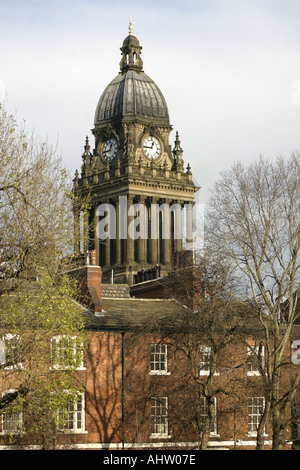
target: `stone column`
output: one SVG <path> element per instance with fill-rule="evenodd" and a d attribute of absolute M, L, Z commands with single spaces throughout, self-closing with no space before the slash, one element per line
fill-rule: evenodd
<path fill-rule="evenodd" d="M 158 198 L 156 198 L 152 197 L 150 212 L 150 224 L 151 228 L 150 232 L 151 242 L 151 254 L 150 261 L 151 259 L 151 264 L 154 265 L 158 264 L 159 259 L 158 256 L 159 234 L 159 213 L 157 209 L 156 205 L 158 201 Z"/>
<path fill-rule="evenodd" d="M 192 243 L 193 241 L 193 203 L 190 202 L 185 204 L 186 212 L 186 242 L 188 243 Z M 189 247 L 189 249 L 192 249 L 192 247 Z"/>
<path fill-rule="evenodd" d="M 97 213 L 97 205 L 95 206 L 94 215 L 95 232 L 94 241 L 94 246 L 96 253 L 96 265 L 99 266 L 100 266 L 100 250 L 98 232 L 99 216 Z"/>
<path fill-rule="evenodd" d="M 108 235 L 105 241 L 105 266 L 107 267 L 111 265 L 111 241 L 109 236 Z"/>
<path fill-rule="evenodd" d="M 174 218 L 175 222 L 174 241 L 175 251 L 181 251 L 182 249 L 182 239 L 183 235 L 182 226 L 182 201 L 177 201 L 177 203 L 175 207 L 175 211 Z"/>
<path fill-rule="evenodd" d="M 138 260 L 139 264 L 146 265 L 147 263 L 147 246 L 148 224 L 148 216 L 145 198 L 141 197 L 139 203 L 140 205 L 139 209 L 140 225 L 139 229 L 140 233 L 140 236 L 138 240 Z"/>
<path fill-rule="evenodd" d="M 134 238 L 130 237 L 128 232 L 128 228 L 130 224 L 134 219 L 134 216 L 128 216 L 128 212 L 129 208 L 133 203 L 133 196 L 128 194 L 127 199 L 127 235 L 126 258 L 127 264 L 131 265 L 132 264 L 134 263 Z"/>
<path fill-rule="evenodd" d="M 171 219 L 170 206 L 171 200 L 166 200 L 165 202 L 166 206 L 164 212 L 163 210 L 162 219 L 162 238 L 163 238 L 162 242 L 163 250 L 162 257 L 162 261 L 164 265 L 169 265 L 171 261 L 171 245 L 170 247 L 171 241 Z"/>
<path fill-rule="evenodd" d="M 104 260 L 104 265 L 107 267 L 111 265 L 111 257 L 110 240 L 109 231 L 107 235 L 101 242 L 105 245 L 105 259 L 101 261 L 103 262 Z M 108 213 L 104 216 L 107 217 L 109 217 L 108 222 L 109 226 L 109 230 L 111 225 L 110 217 L 111 215 L 107 207 L 107 211 L 105 211 L 104 214 L 107 212 Z M 108 205 L 109 204 L 109 200 L 105 200 L 104 203 Z"/>
<path fill-rule="evenodd" d="M 116 264 L 119 265 L 121 264 L 121 248 L 120 229 L 120 208 L 119 199 L 116 199 L 116 204 L 115 202 L 116 208 Z"/>

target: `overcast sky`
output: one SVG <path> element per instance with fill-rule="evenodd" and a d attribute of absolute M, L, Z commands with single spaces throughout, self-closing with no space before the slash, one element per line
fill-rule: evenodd
<path fill-rule="evenodd" d="M 85 137 L 89 136 L 92 147 L 94 143 L 92 133 L 95 108 L 102 92 L 107 85 L 119 72 L 120 48 L 128 32 L 129 20 L 132 16 L 134 34 L 140 40 L 145 73 L 153 79 L 162 91 L 167 102 L 172 126 L 171 145 L 178 129 L 183 149 L 185 164 L 190 163 L 196 181 L 201 187 L 198 202 L 205 202 L 210 188 L 222 170 L 228 168 L 237 160 L 247 163 L 261 155 L 272 158 L 300 151 L 300 0 L 139 0 L 0 0 L 0 97 L 6 94 L 8 108 L 17 111 L 18 118 L 26 120 L 28 129 L 34 128 L 41 137 L 58 146 L 62 153 L 64 163 L 73 176 L 76 168 L 80 169 Z"/>

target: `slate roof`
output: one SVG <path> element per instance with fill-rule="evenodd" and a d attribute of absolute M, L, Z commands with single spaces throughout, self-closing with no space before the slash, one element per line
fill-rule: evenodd
<path fill-rule="evenodd" d="M 85 320 L 85 326 L 87 330 L 108 331 L 134 331 L 136 328 L 154 331 L 161 328 L 165 331 L 182 331 L 190 332 L 195 329 L 195 324 L 196 318 L 188 308 L 177 301 L 173 298 L 138 298 L 130 297 L 129 293 L 129 289 L 127 285 L 115 285 L 103 284 L 102 313 L 95 315 L 95 313 L 87 308 L 82 307 Z M 258 320 L 257 312 L 249 304 L 237 303 L 232 302 L 231 306 L 224 318 L 219 317 L 219 321 L 229 321 L 228 328 L 236 328 L 241 334 L 251 335 L 263 334 L 263 329 L 261 324 Z M 265 321 L 271 320 L 266 316 Z M 194 311 L 196 315 L 197 306 Z"/>
<path fill-rule="evenodd" d="M 87 310 L 84 312 L 86 328 L 89 330 L 110 331 L 127 331 L 143 325 L 151 315 L 152 318 L 162 318 L 165 316 L 174 315 L 174 319 L 176 317 L 176 313 L 180 307 L 174 300 L 162 299 L 145 299 L 123 298 L 103 298 L 102 301 L 103 311 L 101 316 L 96 316 Z"/>

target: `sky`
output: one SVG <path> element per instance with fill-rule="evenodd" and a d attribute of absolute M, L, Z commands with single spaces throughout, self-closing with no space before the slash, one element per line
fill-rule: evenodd
<path fill-rule="evenodd" d="M 219 178 L 220 172 L 230 168 L 234 162 L 241 161 L 246 165 L 262 155 L 273 160 L 279 156 L 289 157 L 291 153 L 300 151 L 300 0 L 140 0 L 0 0 L 0 100 L 6 99 L 6 107 L 16 112 L 19 120 L 25 120 L 27 127 L 58 148 L 64 164 L 73 176 L 76 169 L 80 169 L 85 137 L 89 137 L 92 149 L 95 142 L 92 133 L 95 109 L 101 94 L 110 81 L 118 74 L 121 55 L 120 48 L 128 32 L 129 18 L 133 23 L 133 33 L 141 43 L 144 70 L 158 85 L 166 99 L 173 128 L 169 143 L 174 146 L 175 132 L 179 132 L 185 165 L 190 163 L 195 183 L 201 187 L 197 201 L 205 204 L 215 181 Z"/>

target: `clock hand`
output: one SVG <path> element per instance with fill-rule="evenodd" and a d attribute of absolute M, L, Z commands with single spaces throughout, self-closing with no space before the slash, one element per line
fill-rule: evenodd
<path fill-rule="evenodd" d="M 105 153 L 106 153 L 110 151 L 112 147 L 112 144 L 109 145 L 111 146 L 102 152 Z"/>

